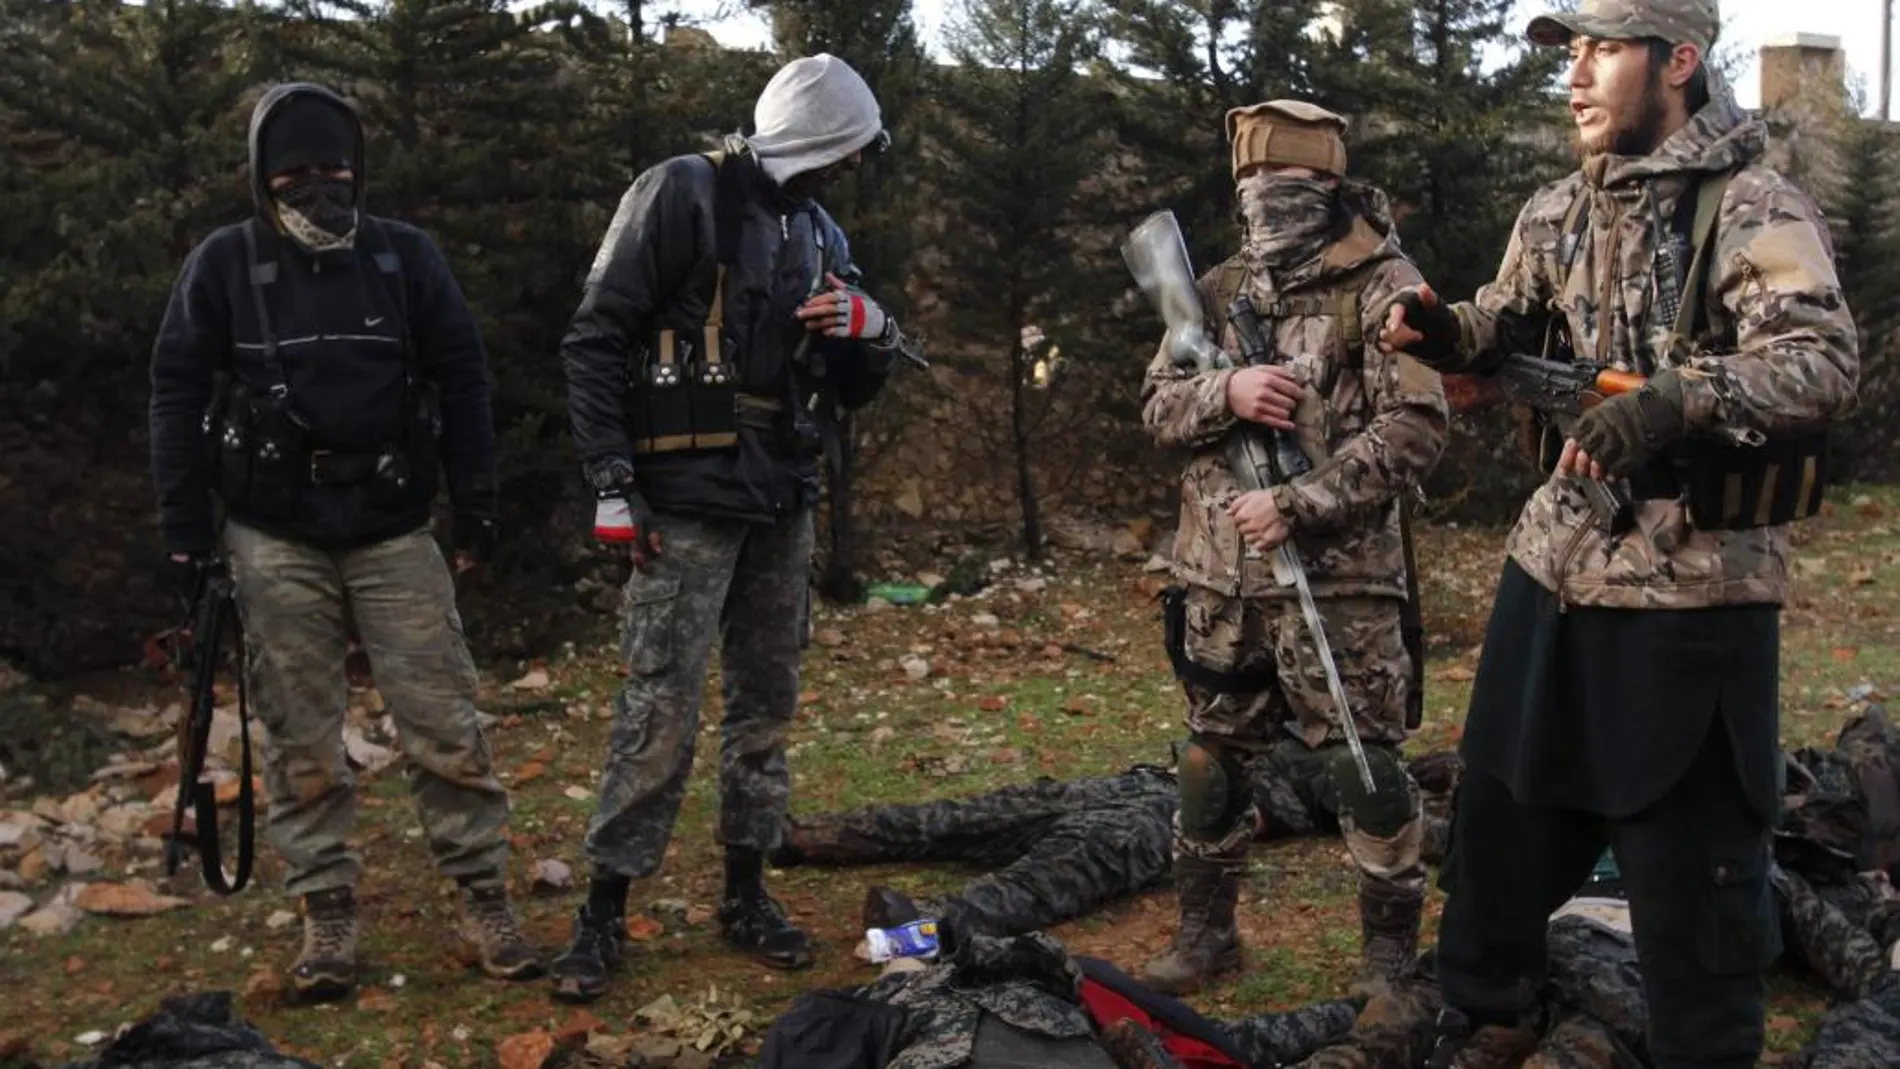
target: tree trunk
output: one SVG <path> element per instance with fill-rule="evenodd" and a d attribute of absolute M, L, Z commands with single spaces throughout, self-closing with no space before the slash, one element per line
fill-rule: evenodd
<path fill-rule="evenodd" d="M 1042 531 L 1030 460 L 1030 433 L 1027 421 L 1025 376 L 1026 353 L 1020 337 L 1013 346 L 1010 361 L 1012 377 L 1012 402 L 1011 406 L 1013 451 L 1015 456 L 1019 503 L 1022 516 L 1025 551 L 1029 561 L 1042 560 Z"/>

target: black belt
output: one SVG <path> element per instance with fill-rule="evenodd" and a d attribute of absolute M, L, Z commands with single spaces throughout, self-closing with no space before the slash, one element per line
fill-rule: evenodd
<path fill-rule="evenodd" d="M 372 453 L 344 452 L 321 449 L 311 451 L 309 473 L 311 483 L 318 485 L 345 485 L 366 481 L 376 476 L 384 464 L 394 460 L 386 450 Z"/>

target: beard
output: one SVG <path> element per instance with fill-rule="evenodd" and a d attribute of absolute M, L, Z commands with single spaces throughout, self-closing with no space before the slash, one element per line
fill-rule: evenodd
<path fill-rule="evenodd" d="M 1651 79 L 1640 100 L 1618 112 L 1612 119 L 1608 129 L 1591 135 L 1573 133 L 1573 149 L 1580 160 L 1607 153 L 1620 156 L 1640 157 L 1654 152 L 1662 142 L 1668 115 L 1660 71 L 1652 70 Z"/>

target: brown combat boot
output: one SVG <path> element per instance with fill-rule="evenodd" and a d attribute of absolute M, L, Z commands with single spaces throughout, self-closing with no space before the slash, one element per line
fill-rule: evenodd
<path fill-rule="evenodd" d="M 1118 1069 L 1184 1069 L 1154 1034 L 1130 1018 L 1123 1018 L 1102 1031 L 1100 1035 L 1100 1043 L 1110 1056 Z"/>
<path fill-rule="evenodd" d="M 1240 969 L 1241 951 L 1235 917 L 1242 865 L 1235 861 L 1215 861 L 1184 854 L 1174 859 L 1173 874 L 1181 915 L 1171 951 L 1145 965 L 1142 980 L 1154 989 L 1173 995 L 1192 994 L 1218 975 Z"/>
<path fill-rule="evenodd" d="M 504 884 L 494 883 L 463 888 L 462 912 L 458 933 L 466 947 L 473 951 L 483 972 L 492 977 L 509 980 L 526 980 L 542 975 L 542 967 L 537 955 L 521 931 L 507 898 Z"/>
<path fill-rule="evenodd" d="M 1351 994 L 1368 996 L 1383 985 L 1408 978 L 1416 971 L 1418 944 L 1425 895 L 1422 887 L 1414 889 L 1394 882 L 1361 876 L 1358 902 L 1362 927 L 1362 964 Z"/>
<path fill-rule="evenodd" d="M 303 895 L 303 941 L 301 951 L 292 968 L 291 977 L 295 994 L 300 1001 L 317 1002 L 334 1000 L 345 996 L 354 985 L 356 963 L 357 917 L 352 888 L 345 886 Z"/>

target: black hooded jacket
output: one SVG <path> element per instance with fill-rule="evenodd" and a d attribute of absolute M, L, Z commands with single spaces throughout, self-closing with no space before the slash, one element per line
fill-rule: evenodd
<path fill-rule="evenodd" d="M 249 140 L 258 260 L 277 264 L 275 278 L 263 289 L 289 399 L 309 429 L 311 447 L 346 453 L 372 452 L 398 438 L 403 419 L 406 329 L 420 376 L 440 389 L 442 466 L 457 517 L 492 519 L 496 511 L 495 444 L 486 358 L 476 323 L 439 248 L 421 229 L 364 213 L 365 163 L 361 122 L 343 99 L 316 85 L 276 86 L 255 106 Z M 151 363 L 150 434 L 162 539 L 170 552 L 204 552 L 215 545 L 212 474 L 203 451 L 202 421 L 220 368 L 262 394 L 276 382 L 266 362 L 247 260 L 243 222 L 219 228 L 192 250 L 182 266 L 155 342 Z M 354 183 L 359 222 L 354 247 L 313 253 L 279 233 L 259 155 L 264 128 L 285 103 L 300 95 L 321 96 L 344 110 L 355 133 Z M 233 507 L 229 517 L 286 538 L 331 550 L 366 545 L 415 530 L 429 522 L 430 502 L 415 494 L 404 504 L 378 503 L 365 484 L 319 485 L 303 483 L 292 516 L 261 517 Z M 377 253 L 393 253 L 401 265 L 399 277 L 379 269 Z"/>
<path fill-rule="evenodd" d="M 639 176 L 624 195 L 601 245 L 562 345 L 572 431 L 584 468 L 615 458 L 632 464 L 640 493 L 656 509 L 770 524 L 814 503 L 818 494 L 817 456 L 790 446 L 784 429 L 741 427 L 736 450 L 634 454 L 628 437 L 627 410 L 629 376 L 654 334 L 667 327 L 694 337 L 708 317 L 718 260 L 716 214 L 720 180 L 706 156 L 684 155 L 661 162 Z M 833 406 L 849 411 L 870 402 L 894 368 L 895 353 L 855 341 L 819 337 L 811 345 L 824 367 L 826 402 L 814 413 L 799 401 L 819 387 L 795 374 L 793 355 L 808 333 L 794 314 L 829 272 L 851 283 L 858 275 L 842 230 L 812 199 L 792 200 L 766 174 L 741 138 L 725 140 L 729 214 L 736 238 L 725 280 L 724 331 L 733 349 L 741 392 L 782 401 L 814 430 L 828 422 Z"/>

